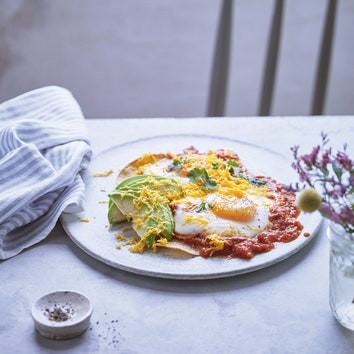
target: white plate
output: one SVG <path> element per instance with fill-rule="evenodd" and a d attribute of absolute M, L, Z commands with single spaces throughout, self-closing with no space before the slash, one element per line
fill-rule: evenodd
<path fill-rule="evenodd" d="M 110 230 L 107 218 L 107 194 L 114 189 L 116 176 L 121 168 L 131 161 L 148 152 L 156 153 L 169 151 L 175 153 L 180 152 L 185 148 L 193 145 L 202 152 L 212 149 L 231 149 L 236 152 L 249 170 L 257 173 L 274 177 L 278 182 L 289 183 L 296 180 L 296 175 L 292 170 L 290 163 L 283 155 L 246 142 L 225 138 L 212 136 L 191 134 L 185 135 L 156 136 L 125 143 L 111 148 L 94 157 L 89 169 L 85 173 L 84 177 L 87 188 L 86 192 L 85 211 L 79 214 L 62 214 L 61 219 L 62 225 L 69 236 L 78 246 L 91 256 L 116 268 L 135 273 L 163 278 L 186 279 L 197 279 L 218 278 L 236 275 L 253 271 L 272 265 L 285 259 L 297 252 L 311 241 L 317 232 L 322 220 L 319 214 L 301 214 L 300 219 L 304 226 L 304 232 L 308 232 L 312 235 L 306 238 L 303 234 L 291 243 L 277 243 L 276 248 L 268 253 L 257 255 L 252 260 L 214 258 L 206 259 L 201 257 L 187 258 L 178 258 L 158 253 L 147 252 L 143 254 L 135 254 L 130 252 L 126 246 L 120 249 L 116 248 L 117 242 L 115 238 L 116 228 Z M 114 173 L 106 177 L 92 177 L 93 173 L 100 173 L 113 168 Z M 80 221 L 78 217 L 88 219 L 88 222 Z"/>

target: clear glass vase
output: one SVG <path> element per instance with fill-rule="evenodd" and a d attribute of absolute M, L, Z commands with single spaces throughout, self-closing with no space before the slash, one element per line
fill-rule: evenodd
<path fill-rule="evenodd" d="M 354 240 L 353 235 L 348 234 L 340 225 L 334 223 L 330 223 L 327 230 L 327 233 L 330 244 L 329 295 L 329 299 L 330 307 L 335 317 L 339 323 L 350 330 L 354 330 Z"/>

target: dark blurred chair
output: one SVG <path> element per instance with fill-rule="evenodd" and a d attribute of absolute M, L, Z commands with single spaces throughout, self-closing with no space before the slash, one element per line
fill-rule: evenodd
<path fill-rule="evenodd" d="M 232 16 L 233 0 L 222 0 L 222 5 L 220 14 L 210 83 L 207 116 L 224 116 L 228 82 L 231 40 L 232 34 Z M 261 95 L 258 112 L 258 116 L 264 116 L 271 115 L 272 98 L 277 66 L 280 39 L 281 35 L 284 0 L 275 0 L 274 9 L 263 76 Z M 325 101 L 328 75 L 330 64 L 337 0 L 328 0 L 326 15 L 322 35 L 320 52 L 318 61 L 312 100 L 311 115 L 322 115 Z"/>

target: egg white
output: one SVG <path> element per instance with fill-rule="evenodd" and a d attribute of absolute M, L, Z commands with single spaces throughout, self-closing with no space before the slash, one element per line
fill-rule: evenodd
<path fill-rule="evenodd" d="M 158 160 L 157 162 L 146 167 L 143 172 L 145 174 L 162 176 L 175 179 L 180 179 L 180 177 L 175 171 L 168 169 L 172 162 L 171 159 L 165 158 Z"/>
<path fill-rule="evenodd" d="M 175 226 L 175 233 L 183 237 L 189 237 L 201 234 L 206 235 L 217 234 L 222 236 L 241 237 L 253 237 L 265 229 L 269 224 L 268 218 L 272 201 L 266 197 L 254 196 L 247 197 L 251 200 L 255 207 L 256 211 L 255 217 L 251 221 L 245 222 L 236 221 L 223 218 L 216 216 L 211 209 L 204 210 L 200 212 L 196 211 L 202 200 L 198 198 L 188 198 L 186 203 L 177 204 L 174 212 Z"/>

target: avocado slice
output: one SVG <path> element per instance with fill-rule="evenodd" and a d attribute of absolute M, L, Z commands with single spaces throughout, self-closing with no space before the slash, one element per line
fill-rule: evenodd
<path fill-rule="evenodd" d="M 162 236 L 169 241 L 172 239 L 174 230 L 174 219 L 170 208 L 160 203 L 159 203 L 155 209 L 150 206 L 145 206 L 138 211 L 133 218 L 132 223 L 134 229 L 139 236 L 143 240 L 147 247 L 151 247 L 155 241 L 157 237 Z"/>
<path fill-rule="evenodd" d="M 108 205 L 108 219 L 110 224 L 116 224 L 118 223 L 126 220 L 126 217 L 116 205 L 111 198 L 110 200 L 109 198 Z"/>
<path fill-rule="evenodd" d="M 157 238 L 161 236 L 165 238 L 169 241 L 172 239 L 174 230 L 174 219 L 170 208 L 168 204 L 172 199 L 182 197 L 183 191 L 179 184 L 175 180 L 160 176 L 137 175 L 129 178 L 120 182 L 113 192 L 109 196 L 110 200 L 108 214 L 108 219 L 113 221 L 119 219 L 117 209 L 129 220 L 131 220 L 133 228 L 144 242 L 147 247 L 151 247 Z"/>
<path fill-rule="evenodd" d="M 118 207 L 114 201 L 114 196 L 110 197 L 108 203 L 108 219 L 110 224 L 115 224 L 127 220 L 125 214 L 129 213 L 127 212 L 124 214 Z M 140 178 L 129 179 L 122 181 L 118 186 L 117 184 L 116 190 L 118 189 L 119 190 L 125 188 L 134 183 L 134 179 L 137 183 L 138 182 L 144 179 L 139 176 L 135 176 Z M 134 190 L 138 193 L 138 192 L 137 188 L 132 186 L 130 189 L 131 194 Z"/>

